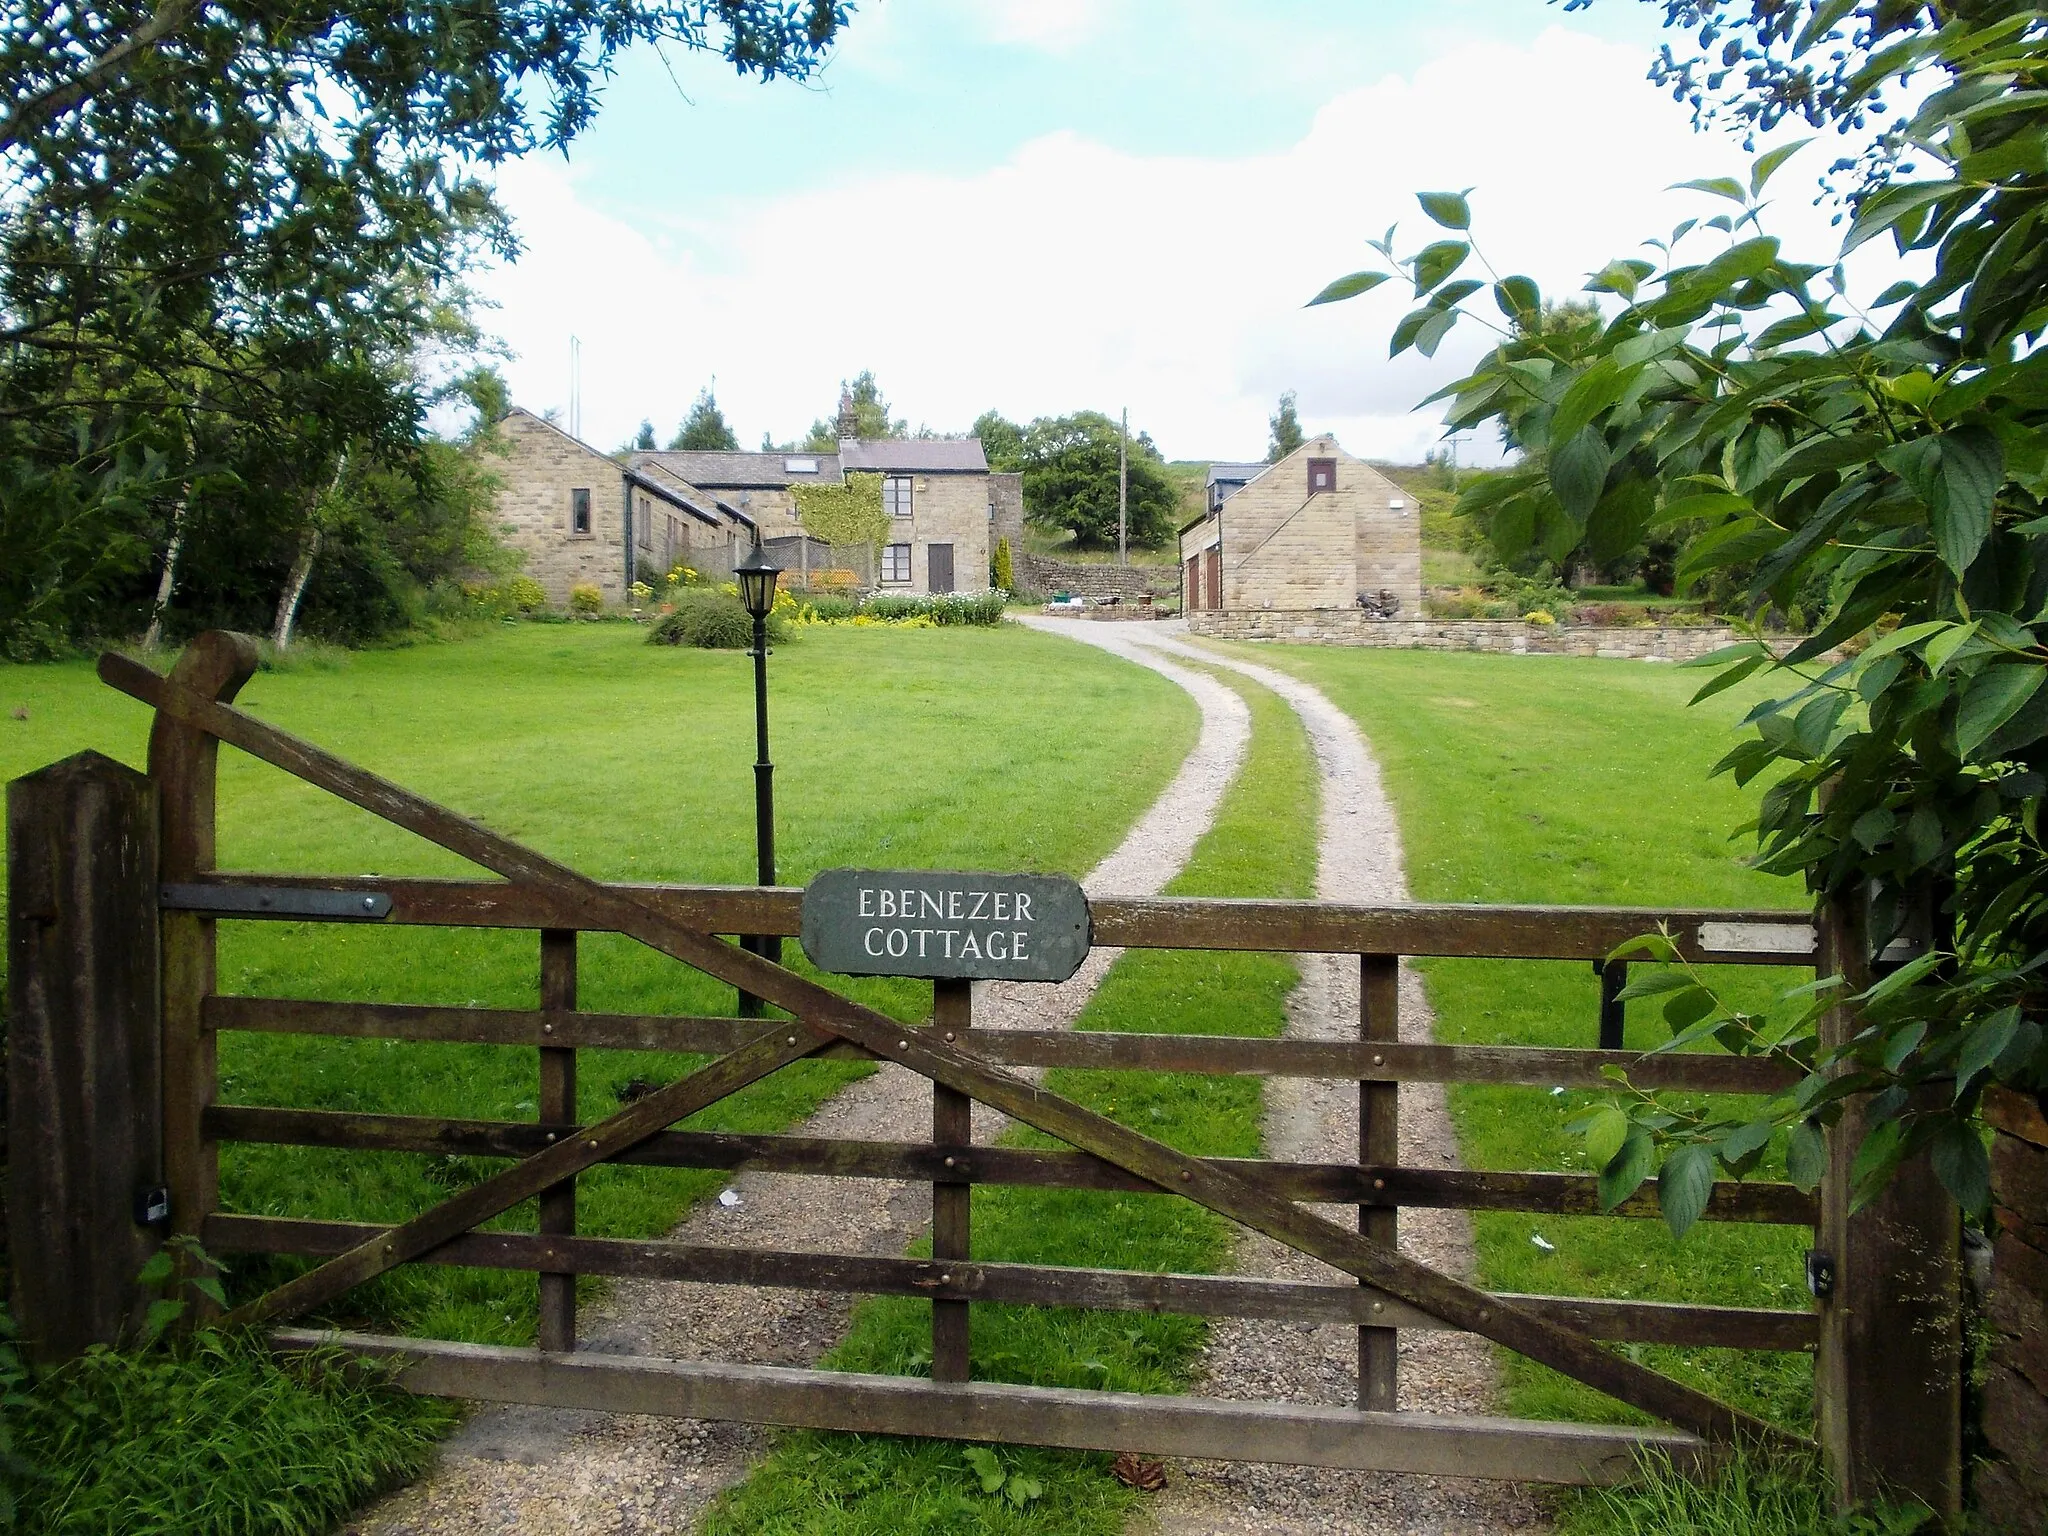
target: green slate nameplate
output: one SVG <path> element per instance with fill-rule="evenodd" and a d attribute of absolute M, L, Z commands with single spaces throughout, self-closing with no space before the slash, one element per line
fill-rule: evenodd
<path fill-rule="evenodd" d="M 820 872 L 804 891 L 800 940 L 807 956 L 819 969 L 840 974 L 1059 982 L 1073 976 L 1092 945 L 1092 927 L 1086 896 L 1077 882 L 1062 876 L 841 869 Z"/>

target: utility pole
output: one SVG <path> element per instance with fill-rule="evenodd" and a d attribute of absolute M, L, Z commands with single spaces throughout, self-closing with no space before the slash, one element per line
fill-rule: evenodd
<path fill-rule="evenodd" d="M 1127 532 L 1127 459 L 1128 437 L 1128 410 L 1126 406 L 1122 412 L 1119 445 L 1119 527 L 1118 550 L 1120 565 L 1128 565 Z"/>

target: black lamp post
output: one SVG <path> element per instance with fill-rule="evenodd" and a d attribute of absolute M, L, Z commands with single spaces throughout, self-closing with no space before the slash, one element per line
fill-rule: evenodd
<path fill-rule="evenodd" d="M 769 757 L 767 699 L 767 618 L 773 607 L 780 569 L 768 557 L 758 535 L 749 553 L 732 568 L 744 607 L 752 618 L 757 736 L 756 785 L 757 881 L 763 887 L 776 884 L 773 813 L 772 764 Z M 756 935 L 742 941 L 745 947 L 775 963 L 780 963 L 781 937 Z M 761 1000 L 743 992 L 739 998 L 742 1016 L 760 1016 Z"/>

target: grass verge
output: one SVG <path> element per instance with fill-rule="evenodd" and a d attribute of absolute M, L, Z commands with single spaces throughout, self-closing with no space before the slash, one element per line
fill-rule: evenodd
<path fill-rule="evenodd" d="M 1359 723 L 1380 761 L 1401 822 L 1412 892 L 1418 900 L 1801 908 L 1798 885 L 1746 867 L 1747 842 L 1729 832 L 1754 816 L 1754 793 L 1706 776 L 1754 694 L 1740 688 L 1688 709 L 1700 674 L 1613 661 L 1262 646 L 1244 652 L 1315 684 Z M 1658 1221 L 1481 1213 L 1475 1221 L 1480 1279 L 1494 1289 L 1804 1309 L 1802 1256 L 1811 1239 L 1804 1228 L 1701 1223 L 1681 1244 Z M 1584 963 L 1431 960 L 1423 963 L 1442 1041 L 1566 1046 L 1595 1044 L 1598 982 Z M 1469 1167 L 1586 1171 L 1581 1142 L 1563 1129 L 1595 1094 L 1454 1084 L 1449 1103 Z M 1631 1355 L 1747 1409 L 1801 1430 L 1811 1423 L 1811 1363 L 1806 1355 L 1628 1346 Z M 1504 1407 L 1519 1416 L 1633 1422 L 1641 1417 L 1588 1389 L 1503 1351 Z M 1722 968 L 1715 979 L 1751 1007 L 1807 977 L 1802 972 Z M 1669 1037 L 1651 1004 L 1630 1007 L 1626 1042 L 1643 1050 Z M 1777 1149 L 1756 1176 L 1783 1177 Z"/>
<path fill-rule="evenodd" d="M 0 1368 L 7 1432 L 0 1456 L 0 1528 L 61 1536 L 147 1531 L 160 1536 L 300 1536 L 323 1531 L 367 1498 L 423 1469 L 435 1440 L 457 1416 L 453 1405 L 416 1397 L 388 1384 L 381 1372 L 314 1358 L 283 1365 L 250 1339 L 207 1333 L 176 1349 L 137 1355 L 94 1351 L 30 1385 L 7 1351 Z"/>
<path fill-rule="evenodd" d="M 970 1458 L 957 1443 L 803 1432 L 785 1437 L 747 1482 L 720 1501 L 706 1523 L 706 1536 L 1010 1536 L 1014 1533 L 1102 1536 L 1119 1531 L 1136 1495 L 1107 1475 L 1107 1456 L 1010 1448 Z M 973 1256 L 986 1260 L 1212 1273 L 1227 1263 L 1235 1234 L 1229 1223 L 1183 1200 L 1149 1195 L 977 1186 L 973 1198 Z M 1168 892 L 1183 895 L 1304 896 L 1313 892 L 1318 827 L 1316 769 L 1300 724 L 1280 699 L 1226 674 L 1252 709 L 1250 753 L 1214 824 Z M 973 1308 L 973 1360 L 976 1379 L 1129 1391 L 1171 1392 L 1182 1385 L 1207 1333 L 1201 1320 L 1171 1315 L 978 1305 Z M 1129 950 L 1117 960 L 1076 1025 L 1077 1029 L 1278 1035 L 1297 974 L 1291 960 L 1271 955 Z M 1047 1087 L 1139 1130 L 1201 1155 L 1253 1156 L 1260 1146 L 1260 1082 L 1256 1078 L 1060 1070 L 1048 1074 Z M 930 1306 L 901 1298 L 870 1298 L 858 1306 L 850 1335 L 825 1363 L 834 1368 L 908 1375 L 929 1374 Z M 1005 1139 L 1017 1145 L 1057 1145 L 1018 1126 Z M 993 1490 L 975 1460 L 1002 1478 Z"/>

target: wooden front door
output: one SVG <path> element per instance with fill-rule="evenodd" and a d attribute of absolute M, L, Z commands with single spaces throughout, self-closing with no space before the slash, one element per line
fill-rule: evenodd
<path fill-rule="evenodd" d="M 1185 603 L 1188 610 L 1199 610 L 1202 606 L 1200 555 L 1187 558 L 1184 579 Z"/>
<path fill-rule="evenodd" d="M 1221 608 L 1220 546 L 1206 550 L 1203 558 L 1206 594 L 1203 606 L 1212 610 Z"/>
<path fill-rule="evenodd" d="M 935 544 L 928 545 L 928 591 L 933 594 L 952 593 L 955 589 L 955 582 L 952 544 Z"/>

